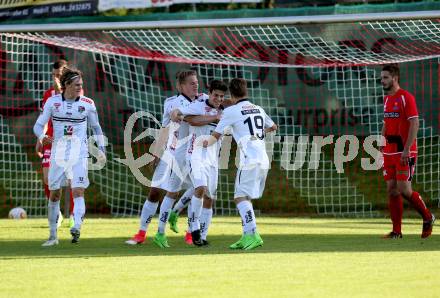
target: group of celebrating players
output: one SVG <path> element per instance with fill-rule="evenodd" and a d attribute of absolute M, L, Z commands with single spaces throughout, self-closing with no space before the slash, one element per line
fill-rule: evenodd
<path fill-rule="evenodd" d="M 263 192 L 269 165 L 265 147 L 265 134 L 278 128 L 260 106 L 251 103 L 249 99 L 246 80 L 238 78 L 231 80 L 228 87 L 223 81 L 216 80 L 210 81 L 208 94 L 200 94 L 197 73 L 192 70 L 183 70 L 176 75 L 178 94 L 165 100 L 162 126 L 157 139 L 150 150 L 155 157 L 154 163 L 155 169 L 148 197 L 142 208 L 139 231 L 126 244 L 139 244 L 145 241 L 147 228 L 158 208 L 162 190 L 167 191 L 160 206 L 158 231 L 154 237 L 153 242 L 163 248 L 169 247 L 165 232 L 166 223 L 170 220 L 172 230 L 178 232 L 177 221 L 179 212 L 188 204 L 189 226 L 186 241 L 197 246 L 209 245 L 206 239 L 212 216 L 213 199 L 215 201 L 218 179 L 218 154 L 220 149 L 221 135 L 230 130 L 240 150 L 240 164 L 236 178 L 234 196 L 243 224 L 243 234 L 239 241 L 230 246 L 236 249 L 252 249 L 262 245 L 263 241 L 256 228 L 256 222 L 251 200 L 260 198 Z M 72 244 L 79 241 L 81 225 L 85 211 L 84 198 L 84 191 L 89 184 L 87 174 L 87 123 L 91 126 L 102 154 L 100 158 L 105 158 L 103 136 L 93 100 L 82 95 L 82 75 L 79 71 L 66 68 L 60 78 L 62 92 L 49 98 L 44 105 L 42 114 L 38 118 L 34 127 L 34 132 L 42 144 L 52 144 L 48 181 L 50 192 L 48 217 L 50 229 L 50 237 L 42 246 L 52 246 L 58 244 L 56 223 L 59 211 L 60 188 L 69 180 L 74 199 L 73 217 L 75 225 L 71 228 Z M 53 123 L 54 137 L 48 136 L 43 127 L 50 119 Z M 182 188 L 186 190 L 180 201 L 172 208 Z M 223 100 L 229 89 L 230 99 Z"/>
<path fill-rule="evenodd" d="M 188 207 L 188 229 L 184 241 L 195 246 L 208 246 L 207 236 L 213 213 L 213 207 L 216 197 L 219 169 L 219 153 L 223 134 L 232 134 L 241 154 L 235 181 L 234 199 L 242 221 L 242 237 L 230 246 L 231 249 L 251 250 L 264 244 L 258 230 L 251 200 L 261 198 L 270 164 L 265 147 L 265 134 L 278 130 L 277 126 L 261 107 L 251 102 L 249 98 L 246 79 L 233 78 L 228 85 L 219 80 L 210 81 L 208 94 L 199 93 L 199 84 L 196 71 L 184 70 L 177 73 L 176 82 L 178 94 L 165 100 L 162 127 L 157 138 L 149 150 L 155 157 L 153 163 L 155 168 L 148 197 L 142 208 L 139 230 L 132 238 L 125 242 L 131 246 L 145 242 L 148 227 L 156 213 L 162 196 L 162 191 L 167 192 L 160 203 L 158 230 L 153 239 L 153 243 L 162 248 L 170 247 L 165 233 L 167 222 L 173 232 L 178 232 L 177 222 L 180 212 Z M 50 236 L 43 246 L 58 245 L 57 220 L 60 208 L 60 188 L 69 181 L 74 200 L 73 217 L 74 223 L 70 231 L 73 243 L 78 243 L 85 210 L 84 192 L 89 184 L 87 172 L 87 125 L 92 128 L 100 153 L 98 159 L 105 160 L 105 150 L 102 132 L 93 100 L 84 96 L 82 89 L 83 82 L 82 73 L 66 65 L 59 77 L 59 88 L 44 104 L 43 112 L 36 121 L 34 132 L 43 145 L 52 145 L 48 175 L 48 187 L 50 191 L 48 209 Z M 381 75 L 383 88 L 388 94 L 384 102 L 384 124 L 382 133 L 386 140 L 384 148 L 384 175 L 387 185 L 393 230 L 385 238 L 401 238 L 402 196 L 423 216 L 422 238 L 427 238 L 431 233 L 435 218 L 426 207 L 419 194 L 411 190 L 411 179 L 413 175 L 416 156 L 416 138 L 418 126 L 418 115 L 414 97 L 399 87 L 399 74 L 397 66 L 384 66 Z M 45 131 L 44 126 L 50 119 L 53 124 L 53 137 Z M 186 191 L 175 204 L 182 190 Z"/>

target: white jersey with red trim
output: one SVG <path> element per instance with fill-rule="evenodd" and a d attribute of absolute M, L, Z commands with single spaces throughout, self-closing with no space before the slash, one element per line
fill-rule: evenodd
<path fill-rule="evenodd" d="M 187 160 L 199 161 L 203 161 L 203 165 L 204 164 L 213 166 L 218 167 L 218 157 L 220 148 L 221 140 L 212 146 L 207 148 L 199 147 L 195 146 L 198 138 L 202 136 L 209 136 L 215 130 L 217 123 L 213 122 L 206 125 L 200 126 L 189 126 L 189 130 L 190 140 L 188 145 L 187 156 Z M 196 101 L 184 108 L 179 109 L 182 114 L 186 116 L 189 115 L 195 115 L 214 116 L 218 114 L 220 111 L 213 106 L 209 104 L 209 99 L 204 99 L 206 100 Z"/>
<path fill-rule="evenodd" d="M 37 120 L 37 124 L 44 125 L 51 119 L 53 124 L 53 133 L 52 156 L 58 159 L 69 159 L 69 157 L 88 157 L 87 128 L 88 124 L 94 127 L 99 124 L 98 120 L 97 111 L 93 100 L 84 96 L 80 96 L 75 100 L 68 100 L 64 98 L 62 94 L 58 94 L 49 98 L 44 106 L 43 111 Z"/>
<path fill-rule="evenodd" d="M 185 95 L 181 94 L 167 99 L 164 104 L 164 112 L 162 122 L 162 126 L 169 126 L 169 135 L 167 143 L 166 150 L 175 156 L 180 160 L 180 158 L 185 159 L 186 150 L 187 150 L 189 130 L 189 124 L 185 122 L 178 123 L 170 121 L 170 116 L 172 111 L 176 109 L 182 109 L 190 105 L 192 102 L 205 100 L 209 96 L 203 93 L 197 96 L 193 101 Z"/>
<path fill-rule="evenodd" d="M 233 133 L 233 137 L 237 143 L 240 150 L 240 167 L 243 167 L 258 164 L 269 168 L 269 160 L 266 152 L 265 143 L 265 134 L 264 129 L 274 126 L 274 123 L 271 118 L 267 115 L 263 108 L 250 102 L 248 99 L 242 99 L 235 104 L 226 108 L 224 111 L 215 131 L 223 135 L 225 129 L 229 126 L 232 128 Z"/>

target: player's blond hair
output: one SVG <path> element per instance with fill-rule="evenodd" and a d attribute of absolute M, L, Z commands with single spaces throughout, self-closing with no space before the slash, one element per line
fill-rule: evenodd
<path fill-rule="evenodd" d="M 176 72 L 176 78 L 179 85 L 185 83 L 187 78 L 191 76 L 197 76 L 197 72 L 194 70 L 181 70 L 180 72 L 179 70 L 177 74 Z"/>

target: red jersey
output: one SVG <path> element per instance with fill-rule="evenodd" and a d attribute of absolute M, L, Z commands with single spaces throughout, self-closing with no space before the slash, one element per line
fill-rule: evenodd
<path fill-rule="evenodd" d="M 384 116 L 385 130 L 386 144 L 383 153 L 388 155 L 397 154 L 402 152 L 406 143 L 409 131 L 410 122 L 409 120 L 418 116 L 418 112 L 414 96 L 406 90 L 400 89 L 394 94 L 385 96 L 384 101 Z M 411 153 L 417 153 L 417 144 L 415 139 L 410 148 Z"/>
<path fill-rule="evenodd" d="M 51 87 L 44 93 L 42 103 L 42 110 L 45 104 L 48 99 L 56 94 L 54 87 Z M 51 120 L 49 120 L 48 123 L 48 128 L 45 134 L 51 137 L 53 136 L 53 125 Z"/>

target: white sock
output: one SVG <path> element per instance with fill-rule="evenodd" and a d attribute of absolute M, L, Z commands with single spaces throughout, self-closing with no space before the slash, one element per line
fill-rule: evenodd
<path fill-rule="evenodd" d="M 157 210 L 158 204 L 158 202 L 151 202 L 147 199 L 144 204 L 142 209 L 140 221 L 140 230 L 145 231 L 147 230 L 148 226 L 151 221 L 152 218 L 155 214 Z"/>
<path fill-rule="evenodd" d="M 60 202 L 59 200 L 55 202 L 50 200 L 48 202 L 48 218 L 50 233 L 50 238 L 52 239 L 56 239 L 57 237 L 57 223 L 60 211 Z"/>
<path fill-rule="evenodd" d="M 191 200 L 191 209 L 190 222 L 190 226 L 191 232 L 195 231 L 200 229 L 200 215 L 201 215 L 203 199 L 198 198 L 194 196 L 193 196 Z"/>
<path fill-rule="evenodd" d="M 172 210 L 177 213 L 180 214 L 185 207 L 187 207 L 190 202 L 194 192 L 194 188 L 190 188 L 185 191 L 185 192 L 181 197 L 177 203 L 175 205 Z"/>
<path fill-rule="evenodd" d="M 73 210 L 74 224 L 74 228 L 80 230 L 84 218 L 85 212 L 86 211 L 84 197 L 76 197 L 78 198 L 74 198 L 74 206 Z"/>
<path fill-rule="evenodd" d="M 243 225 L 243 233 L 246 234 L 252 234 L 256 233 L 257 229 L 256 225 L 256 221 L 254 212 L 253 207 L 250 201 L 245 200 L 237 204 L 237 208 L 239 211 L 242 221 Z"/>
<path fill-rule="evenodd" d="M 169 217 L 170 211 L 175 201 L 176 200 L 166 196 L 165 196 L 161 204 L 160 209 L 159 215 L 158 232 L 162 234 L 164 233 L 166 225 L 167 222 Z"/>
<path fill-rule="evenodd" d="M 206 240 L 208 231 L 211 221 L 213 213 L 213 210 L 210 208 L 203 208 L 201 213 L 200 220 L 201 239 Z"/>

